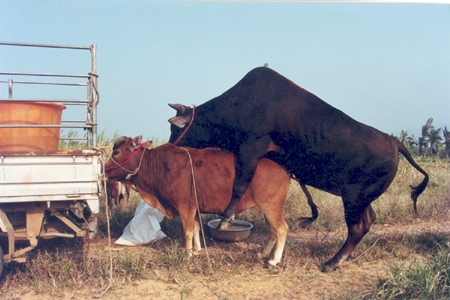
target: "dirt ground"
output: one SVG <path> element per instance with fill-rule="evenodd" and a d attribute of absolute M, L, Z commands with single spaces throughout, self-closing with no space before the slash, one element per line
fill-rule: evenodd
<path fill-rule="evenodd" d="M 393 264 L 401 264 L 416 258 L 410 257 L 406 259 L 401 255 L 385 255 L 375 259 L 364 256 L 371 255 L 369 249 L 378 247 L 377 242 L 383 240 L 389 242 L 389 238 L 412 236 L 428 232 L 438 232 L 450 234 L 450 222 L 434 223 L 430 221 L 425 222 L 415 219 L 409 224 L 398 225 L 380 224 L 374 224 L 366 238 L 374 241 L 372 246 L 339 269 L 329 274 L 319 272 L 320 263 L 316 261 L 298 261 L 290 255 L 285 255 L 291 258 L 283 258 L 282 267 L 268 269 L 264 268 L 262 263 L 245 264 L 244 269 L 236 270 L 231 276 L 228 271 L 225 277 L 220 270 L 212 270 L 212 274 L 191 273 L 168 277 L 158 274 L 154 278 L 130 282 L 115 282 L 108 288 L 101 290 L 94 290 L 83 288 L 67 294 L 62 299 L 139 299 L 334 299 L 338 297 L 342 299 L 360 299 L 371 294 L 371 289 L 379 278 L 386 278 L 386 270 Z M 211 247 L 207 250 L 213 258 L 223 252 L 250 251 L 260 249 L 265 238 L 265 234 L 252 234 L 247 240 L 235 243 L 218 243 L 216 247 Z M 325 232 L 302 230 L 295 232 L 290 232 L 287 243 L 287 248 L 306 243 L 312 239 L 325 239 L 330 236 L 345 235 L 345 227 L 333 232 Z M 152 247 L 115 248 L 114 251 L 152 251 Z M 101 240 L 90 245 L 91 250 L 106 250 L 106 240 Z M 29 292 L 15 299 L 27 300 L 45 296 Z M 207 255 L 204 251 L 200 255 Z M 234 269 L 230 263 L 229 268 Z"/>

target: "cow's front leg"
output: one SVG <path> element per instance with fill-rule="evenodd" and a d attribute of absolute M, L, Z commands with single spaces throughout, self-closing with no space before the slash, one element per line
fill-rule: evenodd
<path fill-rule="evenodd" d="M 228 229 L 238 204 L 250 184 L 259 161 L 265 154 L 267 151 L 268 146 L 271 140 L 269 136 L 262 138 L 254 138 L 241 145 L 236 160 L 236 169 L 235 178 L 233 186 L 232 198 L 222 217 L 217 229 L 222 230 Z"/>
<path fill-rule="evenodd" d="M 193 242 L 197 245 L 197 240 L 194 240 L 196 234 L 195 229 L 196 231 L 196 211 L 195 209 L 191 210 L 186 210 L 180 209 L 180 215 L 184 232 L 185 236 L 185 250 L 188 257 L 192 257 L 194 250 L 195 252 L 195 247 L 193 250 Z M 199 243 L 199 238 L 198 241 Z"/>
<path fill-rule="evenodd" d="M 197 214 L 195 219 L 194 236 L 193 255 L 199 255 L 201 250 L 200 233 L 200 226 L 198 214 Z"/>

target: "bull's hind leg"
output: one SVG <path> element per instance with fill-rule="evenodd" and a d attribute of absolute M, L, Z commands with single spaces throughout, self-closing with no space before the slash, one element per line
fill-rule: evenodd
<path fill-rule="evenodd" d="M 365 235 L 370 229 L 370 227 L 377 217 L 370 204 L 384 193 L 394 179 L 398 165 L 398 154 L 396 151 L 390 164 L 381 165 L 371 171 L 371 177 L 367 177 L 365 182 L 358 185 L 351 185 L 344 187 L 342 199 L 344 204 L 345 218 L 348 229 L 348 236 L 346 242 L 336 255 L 330 260 L 325 263 L 321 272 L 330 272 L 341 266 L 344 261 L 347 260 L 351 253 Z"/>
<path fill-rule="evenodd" d="M 349 208 L 347 205 L 345 208 L 345 215 L 348 228 L 348 235 L 347 239 L 345 243 L 336 255 L 330 260 L 326 262 L 321 270 L 323 272 L 330 272 L 341 266 L 344 261 L 346 261 L 356 246 L 357 246 L 364 236 L 369 230 L 371 225 L 374 221 L 376 217 L 375 213 L 372 208 L 370 204 L 364 208 L 355 209 L 355 207 Z"/>

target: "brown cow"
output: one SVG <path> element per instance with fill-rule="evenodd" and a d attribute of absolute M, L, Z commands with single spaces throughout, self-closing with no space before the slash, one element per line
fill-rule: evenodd
<path fill-rule="evenodd" d="M 214 149 L 206 149 L 202 150 L 187 148 L 180 148 L 168 143 L 152 149 L 146 149 L 150 142 L 146 145 L 141 144 L 142 136 L 136 138 L 122 137 L 115 142 L 112 157 L 105 165 L 105 173 L 108 179 L 115 180 L 132 185 L 149 205 L 157 208 L 170 219 L 180 215 L 185 235 L 187 255 L 197 254 L 201 248 L 199 234 L 199 217 L 197 209 L 197 203 L 201 213 L 212 213 L 221 214 L 227 207 L 231 198 L 233 182 L 235 176 L 234 157 L 232 153 Z M 257 255 L 263 257 L 268 257 L 276 241 L 276 247 L 273 259 L 268 262 L 273 266 L 280 262 L 288 230 L 288 226 L 284 219 L 282 212 L 290 182 L 289 174 L 279 165 L 268 159 L 262 159 L 259 163 L 250 186 L 237 207 L 237 212 L 241 212 L 256 205 L 264 213 L 270 232 L 267 242 L 262 252 Z M 191 171 L 191 165 L 195 174 L 196 194 L 193 185 L 193 177 Z"/>

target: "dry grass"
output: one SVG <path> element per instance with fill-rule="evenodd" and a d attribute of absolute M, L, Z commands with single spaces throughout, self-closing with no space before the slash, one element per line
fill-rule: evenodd
<path fill-rule="evenodd" d="M 183 235 L 179 219 L 162 221 L 161 227 L 169 237 L 144 247 L 128 248 L 112 252 L 112 277 L 109 269 L 110 257 L 107 250 L 105 214 L 100 216 L 100 225 L 103 235 L 95 241 L 71 240 L 42 241 L 36 251 L 30 252 L 26 265 L 8 264 L 0 288 L 0 299 L 32 299 L 38 295 L 72 298 L 90 298 L 111 286 L 115 287 L 106 298 L 133 299 L 140 296 L 158 299 L 180 298 L 193 299 L 203 298 L 214 299 L 238 298 L 250 291 L 253 298 L 267 297 L 268 290 L 272 298 L 285 299 L 397 299 L 430 294 L 418 293 L 417 289 L 426 288 L 426 285 L 414 285 L 413 293 L 402 294 L 395 289 L 401 284 L 407 284 L 398 277 L 409 269 L 411 281 L 420 280 L 414 273 L 420 265 L 431 270 L 438 254 L 449 249 L 448 232 L 441 232 L 439 225 L 448 222 L 450 202 L 450 173 L 448 162 L 419 162 L 430 174 L 430 184 L 418 200 L 418 215 L 414 216 L 409 191 L 409 184 L 416 185 L 422 180 L 422 175 L 402 160 L 396 179 L 386 193 L 372 204 L 377 215 L 373 231 L 366 236 L 353 254 L 354 261 L 330 275 L 324 275 L 317 271 L 325 261 L 335 254 L 345 240 L 346 232 L 341 198 L 310 188 L 314 200 L 319 207 L 319 218 L 306 229 L 300 227 L 299 217 L 309 217 L 311 212 L 304 196 L 296 183 L 292 183 L 284 212 L 291 230 L 280 267 L 269 269 L 263 269 L 264 262 L 258 259 L 256 254 L 264 244 L 268 232 L 262 214 L 256 209 L 247 210 L 236 217 L 254 223 L 254 232 L 245 242 L 227 243 L 214 240 L 206 233 L 208 256 L 204 252 L 199 256 L 189 260 L 183 252 Z M 112 239 L 118 238 L 125 226 L 132 217 L 140 198 L 133 193 L 130 208 L 114 210 L 111 220 Z M 151 282 L 152 288 L 147 288 L 146 293 L 136 289 L 130 297 L 130 290 L 120 289 L 124 284 L 130 288 L 139 280 Z M 382 271 L 369 273 L 368 269 L 377 265 L 383 265 Z M 422 224 L 437 224 L 435 228 L 422 228 Z M 217 216 L 203 215 L 204 222 Z M 437 295 L 450 296 L 446 291 L 441 291 Z M 257 293 L 264 288 L 266 295 Z"/>

